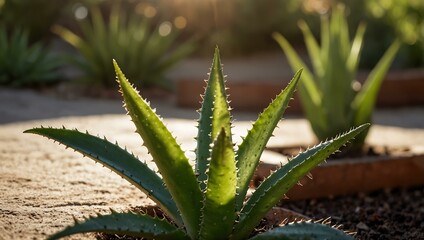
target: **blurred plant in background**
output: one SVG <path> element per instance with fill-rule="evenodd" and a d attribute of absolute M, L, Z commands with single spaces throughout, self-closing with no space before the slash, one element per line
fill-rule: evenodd
<path fill-rule="evenodd" d="M 12 31 L 13 29 L 18 28 L 26 31 L 28 35 L 28 40 L 31 42 L 46 40 L 50 34 L 50 28 L 61 16 L 70 0 L 53 1 L 49 0 L 0 0 L 0 21 L 8 31 Z"/>
<path fill-rule="evenodd" d="M 371 121 L 372 114 L 380 86 L 400 46 L 400 42 L 396 39 L 368 76 L 363 86 L 356 80 L 358 66 L 361 54 L 365 31 L 365 24 L 360 24 L 351 42 L 344 5 L 339 4 L 332 9 L 330 21 L 325 15 L 321 19 L 321 33 L 320 46 L 306 23 L 302 21 L 298 24 L 304 35 L 305 41 L 313 71 L 312 72 L 288 41 L 281 34 L 275 33 L 274 37 L 280 45 L 286 55 L 294 72 L 300 68 L 305 68 L 299 85 L 300 95 L 304 112 L 315 134 L 319 141 L 324 141 L 337 133 L 349 130 L 351 126 L 357 126 Z M 352 150 L 358 150 L 363 146 L 367 131 L 363 131 L 353 142 Z"/>
<path fill-rule="evenodd" d="M 410 46 L 405 46 L 401 54 L 402 60 L 410 66 L 415 67 L 424 66 L 424 1 L 420 0 L 374 0 L 372 1 L 365 1 L 366 3 L 367 10 L 376 21 L 382 21 L 389 25 L 398 37 Z"/>
<path fill-rule="evenodd" d="M 373 1 L 368 1 L 367 6 L 374 17 L 378 18 L 382 18 L 386 21 L 390 22 L 398 33 L 402 40 L 409 44 L 414 44 L 418 41 L 424 41 L 424 21 L 424 2 L 420 0 L 375 0 Z"/>
<path fill-rule="evenodd" d="M 115 59 L 120 62 L 122 67 L 129 77 L 134 80 L 136 86 L 160 86 L 168 89 L 172 87 L 165 77 L 165 72 L 175 65 L 180 60 L 190 54 L 195 48 L 194 40 L 176 42 L 181 29 L 185 27 L 177 18 L 174 24 L 169 21 L 160 21 L 157 25 L 151 18 L 157 15 L 157 10 L 154 6 L 143 1 L 135 5 L 124 5 L 117 1 L 110 1 L 110 8 L 104 8 L 96 2 L 91 2 L 89 9 L 80 3 L 75 9 L 75 16 L 78 20 L 79 29 L 75 32 L 59 25 L 53 26 L 53 31 L 78 50 L 81 56 L 70 56 L 68 59 L 83 72 L 85 81 L 109 87 L 114 87 L 116 82 L 111 64 L 111 59 Z"/>
<path fill-rule="evenodd" d="M 310 16 L 302 10 L 302 1 L 292 0 L 269 0 L 265 1 L 247 0 L 225 0 L 203 1 L 181 0 L 174 1 L 162 0 L 158 0 L 158 8 L 165 12 L 169 17 L 182 16 L 187 20 L 187 27 L 185 32 L 190 35 L 195 35 L 199 37 L 201 47 L 198 52 L 201 55 L 208 54 L 210 49 L 216 45 L 220 46 L 221 52 L 231 56 L 246 55 L 263 51 L 268 51 L 276 48 L 271 37 L 272 32 L 277 31 L 281 32 L 287 36 L 292 40 L 301 38 L 301 33 L 292 23 L 304 18 L 309 18 Z"/>
<path fill-rule="evenodd" d="M 303 0 L 304 10 L 312 14 L 323 14 L 315 9 L 325 8 L 327 6 L 341 3 L 346 6 L 346 12 L 349 17 L 348 22 L 350 30 L 361 22 L 367 22 L 367 28 L 368 30 L 364 36 L 364 41 L 368 44 L 364 45 L 363 55 L 359 67 L 365 69 L 371 69 L 383 54 L 387 48 L 395 38 L 401 39 L 405 44 L 402 45 L 393 64 L 394 68 L 415 68 L 424 66 L 424 1 L 420 0 L 357 0 L 353 1 L 349 0 Z M 306 21 L 310 24 L 312 22 Z"/>
<path fill-rule="evenodd" d="M 186 33 L 199 35 L 201 44 L 200 54 L 207 53 L 210 48 L 217 44 L 226 55 L 244 55 L 277 49 L 270 36 L 275 31 L 282 33 L 288 40 L 300 46 L 303 44 L 302 34 L 294 23 L 302 19 L 306 21 L 314 34 L 319 34 L 319 22 L 315 20 L 317 15 L 327 14 L 331 5 L 342 3 L 346 6 L 346 13 L 349 17 L 348 22 L 349 29 L 354 29 L 361 21 L 366 21 L 368 31 L 363 37 L 367 43 L 364 47 L 363 57 L 360 63 L 361 68 L 371 69 L 379 59 L 385 50 L 396 37 L 401 37 L 402 33 L 397 28 L 403 31 L 412 29 L 410 23 L 417 23 L 417 27 L 423 25 L 423 7 L 424 1 L 418 0 L 374 0 L 370 1 L 366 0 L 271 0 L 262 1 L 248 0 L 236 0 L 228 1 L 224 0 L 204 1 L 180 0 L 171 1 L 163 0 L 156 0 L 156 6 L 168 16 L 183 16 L 187 21 Z M 412 67 L 421 65 L 422 51 L 420 45 L 415 44 L 410 47 L 402 46 L 400 60 L 395 62 L 397 67 Z M 415 27 L 417 37 L 423 39 L 423 31 Z M 404 22 L 409 22 L 407 27 L 403 26 Z"/>
<path fill-rule="evenodd" d="M 17 28 L 9 33 L 4 26 L 0 26 L 0 85 L 4 85 L 16 87 L 31 86 L 44 85 L 59 80 L 60 75 L 58 71 L 61 62 L 58 57 L 49 53 L 45 47 L 40 42 L 32 43 L 29 42 L 29 36 L 28 32 Z"/>
<path fill-rule="evenodd" d="M 372 68 L 396 36 L 408 44 L 402 46 L 394 64 L 397 68 L 424 67 L 424 1 L 418 0 L 355 0 L 268 0 L 264 1 L 246 0 L 213 0 L 209 1 L 175 0 L 65 0 L 58 1 L 41 0 L 0 0 L 0 22 L 5 26 L 7 34 L 11 34 L 14 29 L 21 29 L 28 33 L 28 42 L 32 43 L 42 40 L 42 45 L 51 44 L 57 52 L 69 52 L 81 56 L 70 61 L 85 74 L 85 80 L 107 86 L 114 86 L 113 74 L 110 70 L 110 58 L 117 58 L 125 72 L 141 86 L 160 85 L 170 88 L 170 83 L 164 80 L 164 73 L 177 62 L 194 50 L 192 38 L 197 38 L 196 54 L 201 57 L 217 44 L 226 56 L 244 56 L 261 52 L 276 50 L 277 46 L 270 36 L 275 31 L 282 33 L 297 48 L 302 48 L 304 44 L 301 31 L 293 23 L 303 19 L 310 27 L 312 34 L 319 36 L 319 22 L 315 20 L 317 15 L 326 14 L 332 4 L 345 3 L 349 18 L 347 24 L 351 30 L 362 21 L 366 21 L 368 30 L 364 36 L 365 43 L 359 67 L 368 69 Z M 63 47 L 62 43 L 53 38 L 58 35 L 51 34 L 51 26 L 56 24 L 55 31 L 76 49 Z"/>

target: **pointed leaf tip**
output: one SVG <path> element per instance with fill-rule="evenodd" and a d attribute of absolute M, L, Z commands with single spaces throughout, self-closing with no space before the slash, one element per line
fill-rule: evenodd
<path fill-rule="evenodd" d="M 123 73 L 116 60 L 115 59 L 111 60 L 113 61 L 113 63 L 115 71 L 116 77 L 118 82 L 120 82 L 120 80 L 124 80 L 125 79 L 125 75 Z"/>
<path fill-rule="evenodd" d="M 216 46 L 214 53 L 214 55 L 213 62 L 220 63 L 220 52 L 218 46 Z M 219 65 L 220 67 L 220 64 Z"/>
<path fill-rule="evenodd" d="M 114 58 L 112 61 L 113 62 L 113 66 L 114 66 L 116 72 L 118 69 L 120 70 L 119 66 L 116 60 Z"/>

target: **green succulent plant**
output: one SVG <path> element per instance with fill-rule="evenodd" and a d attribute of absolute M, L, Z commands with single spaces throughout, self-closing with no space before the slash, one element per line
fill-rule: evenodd
<path fill-rule="evenodd" d="M 16 87 L 21 87 L 52 83 L 59 80 L 60 76 L 58 69 L 60 67 L 61 63 L 60 59 L 56 56 L 50 54 L 47 49 L 42 46 L 40 42 L 30 44 L 29 39 L 28 32 L 20 29 L 15 29 L 9 33 L 4 26 L 0 26 L 0 85 L 4 85 Z"/>
<path fill-rule="evenodd" d="M 0 22 L 5 25 L 7 30 L 20 29 L 25 29 L 28 35 L 29 42 L 33 43 L 39 41 L 48 40 L 50 32 L 50 27 L 61 17 L 68 5 L 72 1 L 68 0 L 56 1 L 53 2 L 48 0 L 2 0 L 0 3 Z M 37 12 L 33 10 L 37 8 Z"/>
<path fill-rule="evenodd" d="M 395 40 L 375 67 L 370 73 L 362 86 L 356 79 L 365 30 L 365 24 L 360 24 L 352 42 L 349 38 L 349 31 L 343 5 L 338 5 L 333 11 L 330 21 L 325 16 L 321 20 L 321 47 L 317 42 L 307 24 L 303 21 L 299 21 L 299 26 L 303 33 L 313 70 L 312 72 L 290 44 L 281 34 L 274 32 L 273 36 L 285 53 L 293 71 L 300 68 L 304 68 L 299 87 L 300 97 L 304 112 L 318 140 L 323 141 L 338 133 L 349 130 L 351 126 L 355 126 L 372 122 L 372 115 L 379 90 L 385 75 L 389 68 L 400 46 L 400 40 Z M 360 149 L 364 143 L 368 130 L 364 130 L 353 142 L 351 150 Z"/>
<path fill-rule="evenodd" d="M 324 142 L 301 153 L 269 176 L 253 193 L 250 198 L 246 199 L 249 184 L 259 162 L 260 156 L 287 106 L 301 75 L 301 71 L 297 72 L 290 83 L 260 115 L 237 150 L 232 143 L 230 107 L 228 103 L 218 48 L 216 49 L 209 78 L 203 99 L 198 126 L 197 145 L 195 165 L 191 165 L 180 146 L 161 120 L 127 80 L 114 60 L 114 66 L 126 109 L 136 127 L 136 131 L 142 138 L 158 169 L 160 174 L 150 169 L 147 165 L 119 146 L 101 138 L 76 130 L 48 128 L 34 128 L 24 132 L 38 134 L 59 142 L 102 164 L 121 176 L 142 191 L 158 205 L 168 218 L 165 219 L 133 212 L 112 213 L 88 218 L 82 222 L 78 221 L 49 238 L 56 239 L 73 234 L 87 232 L 100 232 L 131 235 L 151 239 L 247 239 L 265 215 L 284 195 L 287 191 L 314 167 L 360 132 L 367 128 L 367 124 L 360 126 L 331 140 Z M 290 224 L 265 233 L 258 234 L 251 239 L 276 239 L 276 237 L 287 239 L 352 239 L 352 237 L 339 230 L 323 224 L 308 222 Z"/>
<path fill-rule="evenodd" d="M 103 16 L 99 5 L 95 4 L 88 9 L 91 16 L 77 22 L 82 34 L 77 34 L 62 26 L 58 25 L 53 26 L 53 31 L 73 47 L 78 50 L 81 56 L 68 56 L 69 62 L 82 71 L 83 75 L 81 78 L 84 82 L 94 83 L 108 87 L 115 87 L 115 81 L 113 69 L 110 59 L 116 59 L 137 87 L 158 86 L 172 91 L 172 82 L 165 77 L 165 73 L 182 59 L 190 54 L 195 48 L 194 39 L 183 41 L 177 46 L 175 44 L 181 30 L 172 27 L 170 23 L 167 25 L 171 32 L 163 33 L 159 32 L 160 25 L 156 26 L 151 19 L 132 12 L 122 12 L 120 2 L 116 1 L 111 7 L 109 16 Z"/>

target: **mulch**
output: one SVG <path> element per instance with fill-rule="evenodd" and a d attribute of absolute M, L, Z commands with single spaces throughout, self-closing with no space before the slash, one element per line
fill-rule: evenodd
<path fill-rule="evenodd" d="M 356 232 L 355 239 L 362 240 L 399 240 L 424 239 L 424 186 L 408 188 L 387 189 L 365 194 L 366 193 L 338 197 L 296 201 L 283 201 L 279 203 L 279 206 L 289 209 L 310 217 L 314 220 L 318 221 L 324 219 L 332 225 L 342 225 L 340 229 L 349 232 Z M 122 236 L 102 234 L 97 234 L 97 239 L 101 240 L 132 239 L 140 239 L 126 236 Z"/>
<path fill-rule="evenodd" d="M 393 189 L 386 189 L 366 194 L 364 193 L 347 196 L 329 198 L 306 200 L 291 202 L 280 202 L 280 206 L 293 210 L 317 220 L 331 217 L 331 224 L 337 225 L 342 224 L 342 230 L 356 232 L 355 238 L 362 240 L 371 239 L 375 240 L 396 239 L 424 239 L 424 186 L 418 186 L 420 187 Z"/>

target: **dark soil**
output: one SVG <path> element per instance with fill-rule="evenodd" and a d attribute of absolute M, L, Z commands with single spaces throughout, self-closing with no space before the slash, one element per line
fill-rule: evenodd
<path fill-rule="evenodd" d="M 293 210 L 301 214 L 312 217 L 312 219 L 317 221 L 329 218 L 326 222 L 330 221 L 330 225 L 342 225 L 340 229 L 349 232 L 356 232 L 355 238 L 361 240 L 399 240 L 424 239 L 424 186 L 405 189 L 388 189 L 366 194 L 361 194 L 332 198 L 306 200 L 291 202 L 280 202 L 279 206 Z M 127 236 L 123 236 L 104 234 L 96 234 L 98 240 L 139 239 Z M 261 223 L 263 226 L 267 223 Z"/>
<path fill-rule="evenodd" d="M 357 232 L 356 239 L 374 239 L 378 240 L 393 239 L 424 239 L 424 186 L 406 189 L 388 189 L 366 194 L 360 194 L 341 197 L 321 199 L 307 200 L 292 202 L 281 202 L 280 206 L 290 209 L 311 217 L 316 220 L 331 217 L 331 224 L 343 224 L 342 230 Z"/>

